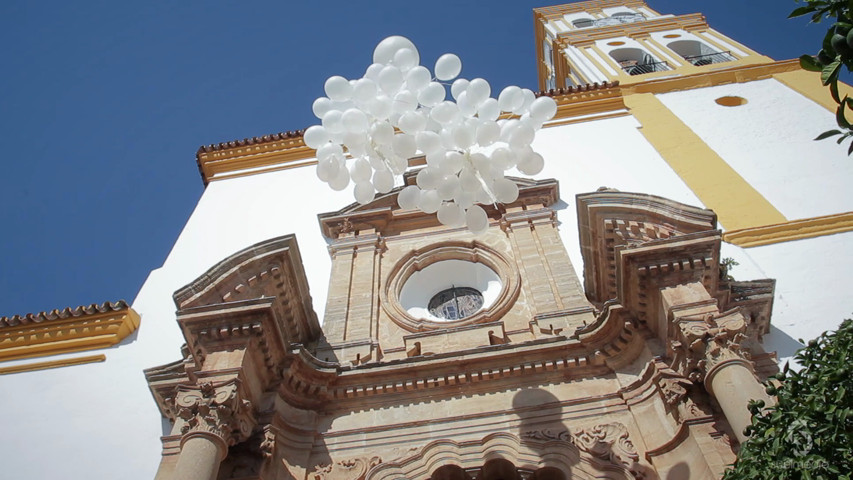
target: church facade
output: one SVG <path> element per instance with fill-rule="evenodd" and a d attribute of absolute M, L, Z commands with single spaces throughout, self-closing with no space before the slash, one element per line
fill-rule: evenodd
<path fill-rule="evenodd" d="M 845 191 L 853 166 L 839 146 L 810 140 L 834 125 L 834 103 L 813 73 L 802 71 L 796 60 L 774 61 L 715 31 L 700 14 L 676 16 L 657 13 L 641 0 L 596 0 L 533 10 L 540 91 L 558 102 L 558 114 L 539 133 L 533 147 L 545 157 L 545 170 L 534 178 L 513 177 L 521 193 L 512 204 L 484 206 L 491 222 L 483 235 L 440 225 L 434 216 L 397 206 L 398 188 L 366 205 L 353 204 L 349 193 L 324 191 L 314 173 L 315 158 L 297 131 L 201 147 L 196 158 L 206 190 L 163 267 L 153 270 L 134 302 L 0 319 L 0 383 L 17 396 L 0 415 L 9 439 L 40 447 L 40 453 L 24 448 L 5 467 L 29 477 L 107 477 L 120 469 L 134 478 L 187 479 L 437 480 L 442 479 L 719 478 L 743 442 L 750 398 L 770 401 L 761 383 L 806 339 L 836 326 L 852 307 L 840 278 L 853 267 L 853 198 Z M 34 461 L 56 451 L 57 465 Z M 44 432 L 72 432 L 85 443 Z"/>

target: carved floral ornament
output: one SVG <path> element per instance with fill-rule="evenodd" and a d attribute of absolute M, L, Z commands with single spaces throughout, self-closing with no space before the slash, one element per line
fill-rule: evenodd
<path fill-rule="evenodd" d="M 724 363 L 735 361 L 748 363 L 748 352 L 742 349 L 741 344 L 745 338 L 747 323 L 739 309 L 734 309 L 727 312 L 683 317 L 677 320 L 676 338 L 670 341 L 674 369 L 693 381 L 705 381 L 708 374 L 716 367 Z"/>
<path fill-rule="evenodd" d="M 245 440 L 249 437 L 255 424 L 251 402 L 242 398 L 239 391 L 239 382 L 236 378 L 228 381 L 219 383 L 202 383 L 197 386 L 179 386 L 175 402 L 175 408 L 178 416 L 183 422 L 181 433 L 185 435 L 196 432 L 212 434 L 222 439 L 225 444 L 230 446 Z"/>

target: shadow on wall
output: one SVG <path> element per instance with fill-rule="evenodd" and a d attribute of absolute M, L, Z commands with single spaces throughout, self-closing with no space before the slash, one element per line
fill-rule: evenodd
<path fill-rule="evenodd" d="M 679 462 L 671 468 L 667 474 L 666 480 L 686 480 L 690 479 L 690 469 L 688 465 L 683 462 Z"/>
<path fill-rule="evenodd" d="M 775 351 L 778 359 L 791 358 L 800 349 L 804 347 L 804 345 L 790 336 L 786 333 L 771 324 L 769 333 L 764 336 L 762 343 L 765 351 L 770 352 Z"/>

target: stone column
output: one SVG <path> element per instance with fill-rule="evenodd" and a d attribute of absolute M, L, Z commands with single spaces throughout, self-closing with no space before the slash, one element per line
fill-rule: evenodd
<path fill-rule="evenodd" d="M 190 432 L 181 439 L 181 451 L 172 478 L 176 480 L 216 480 L 220 464 L 227 454 L 227 445 L 223 439 L 217 435 L 207 432 Z"/>
<path fill-rule="evenodd" d="M 705 388 L 715 397 L 734 432 L 739 442 L 743 443 L 747 438 L 743 431 L 751 422 L 751 414 L 746 406 L 750 400 L 764 400 L 767 405 L 771 401 L 760 382 L 756 379 L 752 371 L 751 362 L 737 356 L 718 362 L 707 370 L 704 381 Z"/>

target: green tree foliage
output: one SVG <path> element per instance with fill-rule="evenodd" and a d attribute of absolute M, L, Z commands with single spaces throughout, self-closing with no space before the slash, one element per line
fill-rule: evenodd
<path fill-rule="evenodd" d="M 749 438 L 742 447 L 733 468 L 727 471 L 724 480 L 792 479 L 843 479 L 850 480 L 853 470 L 853 353 L 853 320 L 844 320 L 838 331 L 825 333 L 798 352 L 795 358 L 802 367 L 799 371 L 789 370 L 788 365 L 774 378 L 779 381 L 767 386 L 767 393 L 778 396 L 778 404 L 765 409 L 762 401 L 752 401 L 749 406 L 753 416 L 751 425 L 746 430 Z"/>
<path fill-rule="evenodd" d="M 853 110 L 853 99 L 839 96 L 838 81 L 840 70 L 843 65 L 848 71 L 853 71 L 853 15 L 853 0 L 795 0 L 801 5 L 790 14 L 789 18 L 809 15 L 813 24 L 825 20 L 833 22 L 826 32 L 821 49 L 816 56 L 804 55 L 800 57 L 800 65 L 807 70 L 821 72 L 821 79 L 824 85 L 829 87 L 832 97 L 838 105 L 836 113 L 836 119 L 839 129 L 830 130 L 819 135 L 815 140 L 821 140 L 838 136 L 836 143 L 840 144 L 849 137 L 853 137 L 853 125 L 848 120 L 847 110 Z M 848 155 L 853 153 L 853 141 L 848 149 Z"/>

